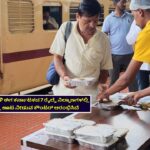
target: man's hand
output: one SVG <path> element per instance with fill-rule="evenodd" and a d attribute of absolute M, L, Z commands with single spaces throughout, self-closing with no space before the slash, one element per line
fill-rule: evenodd
<path fill-rule="evenodd" d="M 123 104 L 132 105 L 136 105 L 138 101 L 141 97 L 140 91 L 136 91 L 138 92 L 131 92 L 127 97 L 123 98 L 122 104 L 123 102 Z"/>
<path fill-rule="evenodd" d="M 98 91 L 99 89 L 98 93 L 97 98 L 96 97 L 97 101 L 101 102 L 105 102 L 109 101 L 109 96 L 106 92 L 108 88 L 108 85 L 106 84 L 99 84 L 98 87 Z"/>
<path fill-rule="evenodd" d="M 68 81 L 70 80 L 70 77 L 69 76 L 65 76 L 63 77 L 64 85 L 64 86 L 71 89 L 76 88 L 76 86 L 71 86 Z"/>
<path fill-rule="evenodd" d="M 108 85 L 106 84 L 98 84 L 98 88 L 99 92 L 104 92 L 108 89 Z"/>

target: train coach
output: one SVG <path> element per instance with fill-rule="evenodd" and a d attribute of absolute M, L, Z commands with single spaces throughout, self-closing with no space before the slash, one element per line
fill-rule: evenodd
<path fill-rule="evenodd" d="M 49 53 L 49 48 L 58 29 L 62 23 L 62 22 L 70 20 L 72 21 L 77 20 L 75 16 L 80 0 L 1 0 L 0 3 L 0 94 L 10 94 L 23 91 L 29 89 L 48 84 L 45 78 L 48 67 L 53 57 Z M 102 8 L 101 15 L 100 13 L 99 18 L 98 29 L 102 26 L 104 19 L 114 8 L 112 4 L 112 0 L 100 0 Z M 45 20 L 44 20 L 46 12 L 51 16 L 57 25 L 56 27 L 51 27 L 45 26 Z"/>

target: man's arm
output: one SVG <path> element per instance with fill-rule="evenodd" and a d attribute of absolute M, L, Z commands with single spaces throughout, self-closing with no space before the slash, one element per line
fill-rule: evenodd
<path fill-rule="evenodd" d="M 55 54 L 54 55 L 54 64 L 57 72 L 64 81 L 64 86 L 66 86 L 68 88 L 75 88 L 75 87 L 70 85 L 67 81 L 71 79 L 70 78 L 67 73 L 66 69 L 63 63 L 63 57 L 59 55 Z"/>
<path fill-rule="evenodd" d="M 124 103 L 122 104 L 132 105 L 136 105 L 139 99 L 145 96 L 149 96 L 150 94 L 150 87 L 148 87 L 148 88 L 134 92 L 132 92 L 124 98 L 122 102 Z"/>
<path fill-rule="evenodd" d="M 106 70 L 101 70 L 100 73 L 99 79 L 98 88 L 99 92 L 104 92 L 108 87 L 108 85 L 106 83 L 108 76 L 108 71 Z"/>
<path fill-rule="evenodd" d="M 102 32 L 103 32 L 107 34 L 108 35 L 110 31 L 110 19 L 107 17 L 109 16 L 107 16 L 104 21 L 103 23 L 102 30 L 101 28 Z"/>
<path fill-rule="evenodd" d="M 64 79 L 64 76 L 67 76 L 67 73 L 65 67 L 63 63 L 63 57 L 59 55 L 55 54 L 54 55 L 54 63 L 57 73 L 59 74 L 62 79 Z"/>
<path fill-rule="evenodd" d="M 150 94 L 150 87 L 147 88 L 136 92 L 133 92 L 133 99 L 136 104 L 137 102 L 140 98 L 141 98 L 145 96 L 149 96 Z"/>
<path fill-rule="evenodd" d="M 50 16 L 48 21 L 49 21 L 50 24 L 54 29 L 58 29 L 59 27 L 58 23 L 56 22 L 55 18 L 54 18 Z"/>
<path fill-rule="evenodd" d="M 132 59 L 127 69 L 123 75 L 121 76 L 120 77 L 113 85 L 102 93 L 99 93 L 99 94 L 97 98 L 98 99 L 100 100 L 105 98 L 109 98 L 109 95 L 111 95 L 121 90 L 122 90 L 128 86 L 132 81 L 135 77 L 142 63 L 143 62 L 139 62 Z"/>
<path fill-rule="evenodd" d="M 138 35 L 141 30 L 140 27 L 137 26 L 135 22 L 135 19 L 131 25 L 130 29 L 126 37 L 127 43 L 130 45 L 134 45 L 136 41 Z"/>
<path fill-rule="evenodd" d="M 101 70 L 100 72 L 99 83 L 101 84 L 102 82 L 102 84 L 106 83 L 108 76 L 108 71 L 106 70 Z"/>

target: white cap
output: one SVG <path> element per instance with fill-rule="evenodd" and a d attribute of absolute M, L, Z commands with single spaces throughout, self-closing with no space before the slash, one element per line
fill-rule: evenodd
<path fill-rule="evenodd" d="M 146 9 L 150 9 L 150 0 L 131 0 L 130 6 L 130 10 L 134 10 L 141 9 L 145 10 Z"/>

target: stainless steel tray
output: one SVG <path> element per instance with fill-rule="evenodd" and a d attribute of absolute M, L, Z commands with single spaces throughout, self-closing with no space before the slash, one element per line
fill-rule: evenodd
<path fill-rule="evenodd" d="M 57 134 L 60 135 L 65 136 L 69 137 L 67 136 L 71 136 L 73 135 L 73 131 L 76 129 L 80 128 L 81 127 L 81 123 L 77 122 L 72 122 L 74 121 L 70 122 L 72 121 L 65 119 L 67 120 L 58 118 L 56 119 L 51 120 L 46 123 L 42 124 L 45 126 L 45 130 L 51 133 L 53 133 L 57 135 Z"/>
<path fill-rule="evenodd" d="M 113 138 L 113 140 L 112 140 L 108 143 L 104 144 L 91 142 L 81 139 L 76 139 L 82 147 L 83 146 L 84 146 L 90 149 L 99 150 L 107 150 L 111 148 L 111 150 L 113 150 L 111 147 L 115 146 L 116 142 L 117 144 L 118 138 Z"/>
<path fill-rule="evenodd" d="M 75 140 L 75 136 L 64 136 L 57 134 L 52 133 L 45 130 L 45 134 L 48 134 L 46 135 L 50 138 L 49 139 L 61 141 L 67 143 L 73 143 Z"/>
<path fill-rule="evenodd" d="M 86 126 L 76 130 L 74 132 L 77 139 L 83 139 L 83 140 L 92 142 L 97 143 L 109 143 L 109 140 L 110 142 L 113 138 L 114 132 L 117 130 L 110 125 L 104 124 L 98 124 L 94 126 Z"/>

